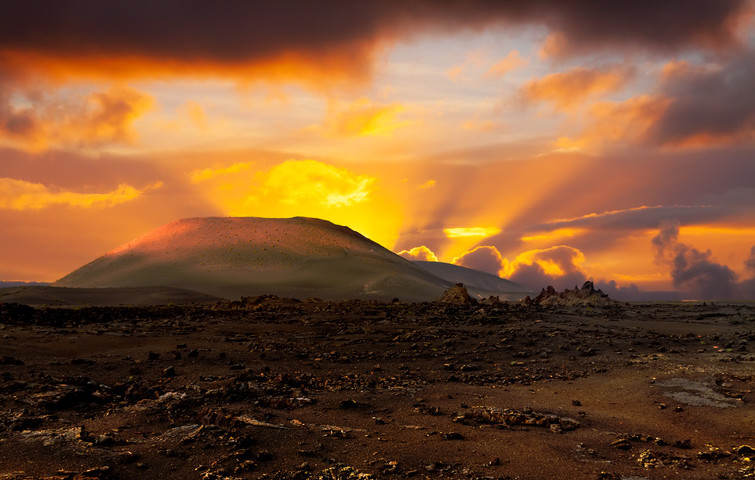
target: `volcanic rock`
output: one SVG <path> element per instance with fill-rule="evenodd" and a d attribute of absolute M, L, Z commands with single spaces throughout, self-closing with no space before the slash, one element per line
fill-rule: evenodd
<path fill-rule="evenodd" d="M 593 282 L 587 280 L 580 289 L 576 287 L 572 290 L 566 289 L 562 292 L 557 292 L 552 286 L 542 289 L 539 295 L 532 300 L 531 303 L 544 306 L 579 306 L 602 307 L 621 305 L 621 303 L 613 300 L 599 289 L 595 289 Z"/>
<path fill-rule="evenodd" d="M 457 283 L 456 285 L 450 288 L 443 293 L 439 301 L 443 303 L 462 305 L 471 305 L 476 303 L 476 300 L 472 299 L 464 285 L 461 283 Z"/>

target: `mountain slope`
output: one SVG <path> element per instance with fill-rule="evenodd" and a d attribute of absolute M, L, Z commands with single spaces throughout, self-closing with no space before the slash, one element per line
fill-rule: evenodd
<path fill-rule="evenodd" d="M 423 301 L 437 299 L 451 284 L 350 229 L 323 220 L 300 217 L 281 219 L 246 217 L 209 217 L 184 219 L 171 222 L 113 250 L 58 280 L 53 285 L 71 287 L 126 287 L 165 286 L 183 288 L 231 299 L 243 296 L 269 294 L 298 298 L 315 297 L 334 300 L 352 298 L 389 300 L 395 296 L 404 301 Z"/>
<path fill-rule="evenodd" d="M 471 295 L 481 298 L 498 295 L 501 300 L 518 300 L 527 295 L 535 295 L 528 288 L 516 283 L 488 273 L 452 264 L 441 262 L 413 261 L 413 263 L 420 266 L 436 276 L 453 283 L 463 283 Z"/>

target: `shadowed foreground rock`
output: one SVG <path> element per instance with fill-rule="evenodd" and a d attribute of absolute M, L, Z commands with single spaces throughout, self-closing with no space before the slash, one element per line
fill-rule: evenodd
<path fill-rule="evenodd" d="M 439 300 L 442 303 L 461 305 L 472 305 L 477 303 L 475 299 L 471 298 L 467 290 L 462 283 L 458 283 L 444 292 Z"/>

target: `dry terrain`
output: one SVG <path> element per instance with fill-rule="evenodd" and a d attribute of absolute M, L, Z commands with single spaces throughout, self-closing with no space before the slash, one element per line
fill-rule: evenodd
<path fill-rule="evenodd" d="M 0 479 L 315 479 L 379 478 L 548 479 L 755 479 L 755 382 L 755 306 L 702 304 L 571 306 L 489 302 L 474 304 L 295 301 L 261 297 L 203 306 L 39 307 L 0 303 Z"/>

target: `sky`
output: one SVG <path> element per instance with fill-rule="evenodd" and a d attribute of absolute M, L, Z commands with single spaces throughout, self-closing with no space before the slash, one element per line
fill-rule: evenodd
<path fill-rule="evenodd" d="M 176 218 L 210 216 L 317 217 L 348 226 L 406 258 L 454 263 L 501 275 L 537 290 L 549 284 L 563 290 L 591 279 L 608 293 L 623 299 L 755 299 L 755 3 L 748 0 L 653 0 L 400 1 L 152 2 L 51 1 L 2 3 L 0 16 L 0 280 L 53 281 L 123 243 Z"/>

